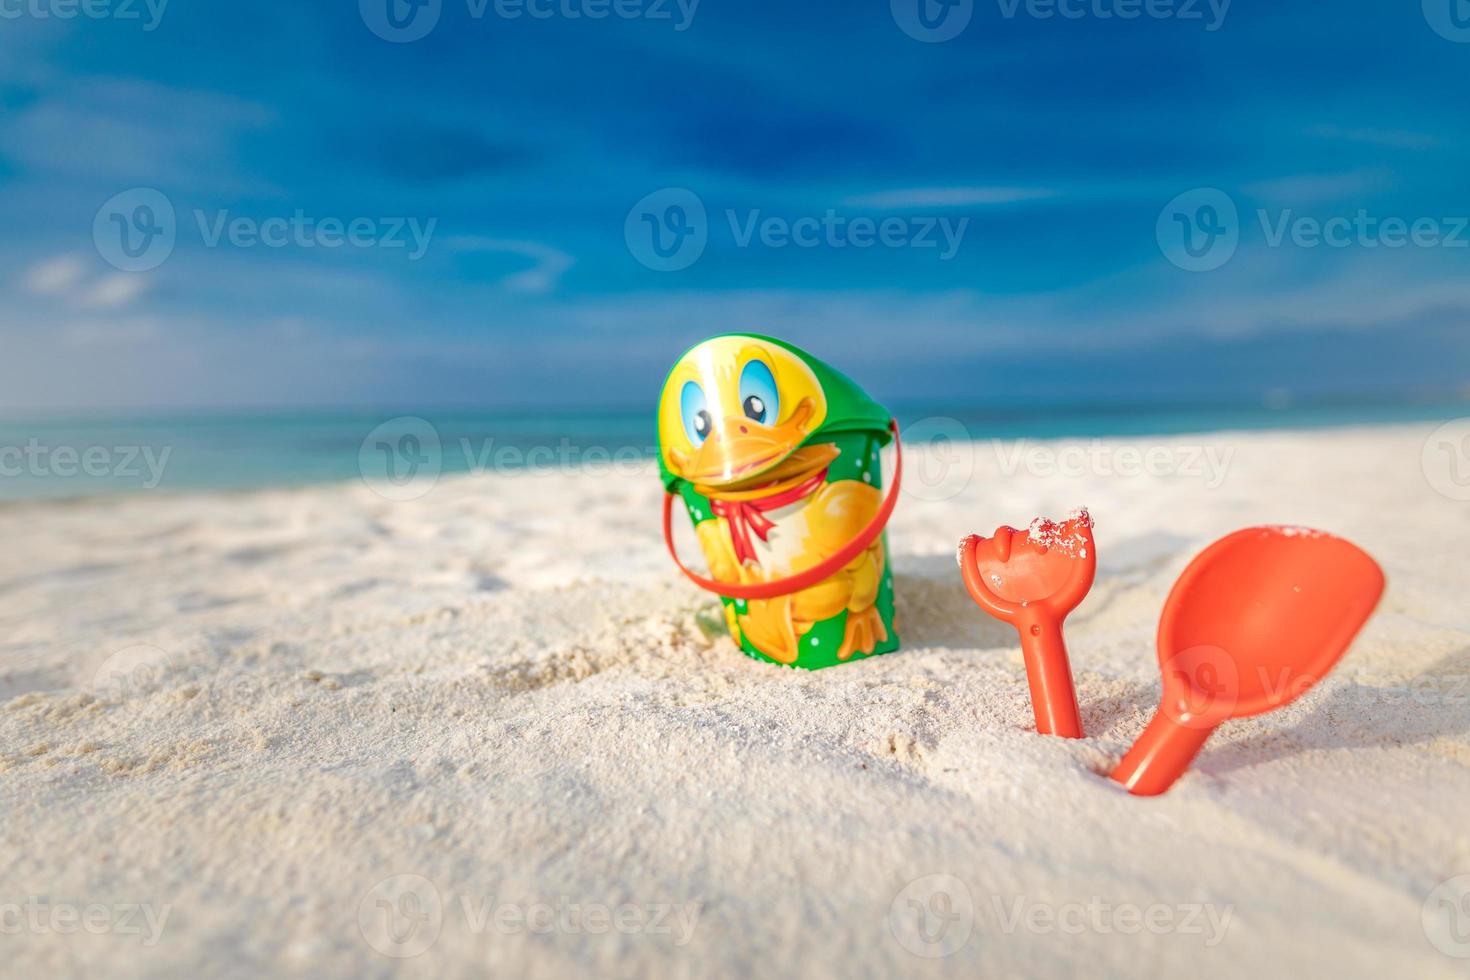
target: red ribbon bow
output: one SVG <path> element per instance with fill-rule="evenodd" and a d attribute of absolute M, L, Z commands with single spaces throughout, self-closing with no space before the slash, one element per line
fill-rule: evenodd
<path fill-rule="evenodd" d="M 825 482 L 827 471 L 824 467 L 820 472 L 788 490 L 767 497 L 745 500 L 711 499 L 711 510 L 715 515 L 725 518 L 728 523 L 737 562 L 758 561 L 751 538 L 752 530 L 763 542 L 768 541 L 768 534 L 777 524 L 764 513 L 792 504 L 814 493 Z"/>

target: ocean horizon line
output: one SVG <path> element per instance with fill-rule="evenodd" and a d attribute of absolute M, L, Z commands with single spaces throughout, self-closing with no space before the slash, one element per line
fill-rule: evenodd
<path fill-rule="evenodd" d="M 123 419 L 68 418 L 42 422 L 8 419 L 0 423 L 0 501 L 80 498 L 143 491 L 220 491 L 285 488 L 371 478 L 386 467 L 413 470 L 424 464 L 443 474 L 616 464 L 637 465 L 653 457 L 655 429 L 652 411 L 549 414 L 418 410 L 417 414 L 378 410 L 340 414 L 286 413 Z M 1148 408 L 1119 406 L 1034 410 L 948 405 L 895 405 L 895 414 L 911 447 L 970 441 L 1173 438 L 1233 431 L 1316 430 L 1443 421 L 1470 415 L 1470 400 L 1440 402 L 1378 402 Z"/>
<path fill-rule="evenodd" d="M 153 408 L 100 407 L 84 409 L 0 408 L 0 429 L 19 423 L 48 425 L 183 424 L 194 422 L 245 422 L 295 420 L 328 421 L 413 416 L 429 418 L 490 418 L 543 421 L 653 417 L 657 407 L 652 401 L 636 404 L 619 402 L 593 403 L 564 408 L 523 404 L 386 404 L 365 406 L 326 404 L 291 407 L 242 405 Z M 1160 415 L 1175 412 L 1284 412 L 1340 409 L 1447 408 L 1459 406 L 1470 410 L 1470 386 L 1461 391 L 1371 392 L 1311 394 L 1275 390 L 1250 399 L 1130 399 L 1109 400 L 1019 399 L 973 400 L 906 398 L 880 399 L 902 417 L 945 416 L 984 418 L 1078 417 L 1090 414 L 1117 415 Z"/>

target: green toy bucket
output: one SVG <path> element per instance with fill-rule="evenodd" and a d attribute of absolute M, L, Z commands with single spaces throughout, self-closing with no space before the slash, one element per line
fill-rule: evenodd
<path fill-rule="evenodd" d="M 892 486 L 884 496 L 880 450 L 892 439 L 898 452 L 898 428 L 889 414 L 848 378 L 790 343 L 754 334 L 728 334 L 711 338 L 690 349 L 676 363 L 662 389 L 658 412 L 658 458 L 665 494 L 663 522 L 666 542 L 676 564 L 693 582 L 721 597 L 728 633 L 747 656 L 784 665 L 815 669 L 899 649 L 885 527 L 895 505 L 901 477 L 901 451 L 896 460 Z M 689 514 L 711 573 L 705 577 L 681 562 L 673 540 L 672 517 L 676 498 Z"/>

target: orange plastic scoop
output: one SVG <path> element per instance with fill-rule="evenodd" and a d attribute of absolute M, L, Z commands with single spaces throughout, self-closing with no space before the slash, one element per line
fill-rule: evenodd
<path fill-rule="evenodd" d="M 1096 550 L 1092 535 L 1092 520 L 1084 509 L 1061 523 L 1039 519 L 1025 532 L 1003 525 L 988 539 L 973 534 L 961 542 L 958 557 L 964 581 L 975 602 L 989 614 L 1018 628 L 1038 732 L 1079 739 L 1083 732 L 1061 626 L 1066 616 L 1083 600 L 1095 578 Z"/>
<path fill-rule="evenodd" d="M 1240 530 L 1214 543 L 1192 561 L 1173 587 L 1161 617 L 1157 643 L 1163 678 L 1163 696 L 1159 711 L 1111 775 L 1136 795 L 1162 794 L 1185 771 L 1213 730 L 1225 720 L 1260 714 L 1284 706 L 1302 694 L 1331 670 L 1373 611 L 1384 588 L 1384 574 L 1370 556 L 1348 541 L 1319 531 L 1290 527 L 1257 527 Z"/>

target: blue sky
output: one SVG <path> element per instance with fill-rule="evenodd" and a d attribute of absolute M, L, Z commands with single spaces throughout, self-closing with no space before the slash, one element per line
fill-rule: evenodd
<path fill-rule="evenodd" d="M 749 328 L 788 337 L 839 364 L 885 399 L 976 403 L 1238 401 L 1452 393 L 1470 384 L 1470 137 L 1462 101 L 1470 68 L 1470 0 L 1288 4 L 1258 0 L 1059 0 L 962 0 L 950 9 L 921 0 L 813 2 L 630 0 L 372 0 L 272 5 L 91 0 L 94 16 L 62 17 L 70 0 L 0 0 L 0 408 L 53 411 L 444 406 L 559 408 L 647 405 L 680 349 L 710 333 Z M 667 269 L 648 238 L 656 227 L 691 244 Z M 121 237 L 167 229 L 137 261 L 118 251 Z M 1339 219 L 1333 244 L 1314 239 L 1312 227 Z"/>

